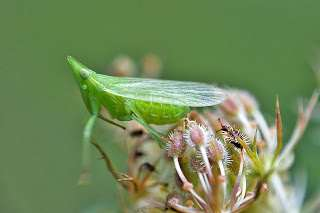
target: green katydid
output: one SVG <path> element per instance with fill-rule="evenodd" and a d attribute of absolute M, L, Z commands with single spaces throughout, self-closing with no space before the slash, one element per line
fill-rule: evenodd
<path fill-rule="evenodd" d="M 107 118 L 101 112 L 102 107 L 108 111 L 112 118 L 121 121 L 135 120 L 145 127 L 152 137 L 161 144 L 163 140 L 160 134 L 148 124 L 161 125 L 175 123 L 185 116 L 190 111 L 190 107 L 203 107 L 216 105 L 223 101 L 225 96 L 223 90 L 212 85 L 200 83 L 149 79 L 126 77 L 116 77 L 99 74 L 91 70 L 70 56 L 67 59 L 76 80 L 80 88 L 83 100 L 87 108 L 91 115 L 85 126 L 83 134 L 83 148 L 82 161 L 83 171 L 79 182 L 86 183 L 88 176 L 90 153 L 89 148 L 92 130 L 97 118 L 101 118 L 105 121 L 117 126 L 122 126 Z"/>

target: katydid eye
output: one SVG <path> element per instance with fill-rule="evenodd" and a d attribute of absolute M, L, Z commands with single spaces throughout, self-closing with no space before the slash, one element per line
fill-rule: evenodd
<path fill-rule="evenodd" d="M 80 73 L 81 78 L 84 80 L 88 79 L 90 75 L 90 71 L 86 69 L 81 69 L 79 73 Z"/>

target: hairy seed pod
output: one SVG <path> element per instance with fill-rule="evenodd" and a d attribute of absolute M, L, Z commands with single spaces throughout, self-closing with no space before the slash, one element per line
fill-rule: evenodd
<path fill-rule="evenodd" d="M 217 140 L 212 140 L 207 147 L 207 154 L 209 159 L 214 161 L 216 162 L 223 159 L 226 154 L 226 149 L 222 143 L 219 139 L 215 139 Z"/>
<path fill-rule="evenodd" d="M 212 137 L 212 133 L 211 132 L 208 128 L 203 125 L 199 124 L 194 121 L 189 121 L 187 125 L 187 128 L 184 134 L 184 138 L 186 142 L 187 142 L 189 146 L 193 147 L 201 145 L 205 145 L 210 141 Z"/>

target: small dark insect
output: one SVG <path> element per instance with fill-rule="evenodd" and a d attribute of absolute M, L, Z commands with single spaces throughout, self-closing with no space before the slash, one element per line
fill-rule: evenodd
<path fill-rule="evenodd" d="M 218 131 L 222 131 L 224 136 L 224 140 L 228 143 L 230 143 L 236 147 L 236 148 L 241 149 L 243 148 L 241 144 L 238 142 L 237 137 L 238 137 L 244 141 L 246 143 L 248 143 L 249 139 L 247 135 L 239 130 L 240 129 L 235 129 L 230 125 L 226 123 L 223 123 L 220 118 L 218 120 L 221 126 L 221 129 Z"/>
<path fill-rule="evenodd" d="M 236 147 L 237 148 L 241 150 L 243 148 L 241 144 L 233 137 L 225 137 L 225 141 L 228 143 L 230 143 Z"/>

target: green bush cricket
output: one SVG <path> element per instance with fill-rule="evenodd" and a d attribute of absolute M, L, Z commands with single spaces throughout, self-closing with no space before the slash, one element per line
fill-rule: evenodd
<path fill-rule="evenodd" d="M 163 140 L 160 134 L 148 124 L 161 125 L 175 123 L 185 116 L 190 111 L 190 107 L 203 107 L 216 105 L 223 101 L 225 97 L 223 90 L 212 85 L 200 83 L 149 79 L 125 77 L 116 77 L 98 74 L 85 66 L 69 55 L 67 60 L 73 72 L 75 78 L 80 88 L 83 100 L 87 108 L 91 115 L 85 126 L 83 135 L 82 174 L 78 183 L 83 183 L 87 182 L 88 176 L 90 157 L 90 153 L 89 149 L 92 130 L 97 118 L 101 118 L 105 121 L 117 126 L 125 128 L 111 120 L 107 118 L 100 112 L 103 107 L 108 111 L 112 118 L 121 121 L 135 120 L 145 127 L 152 137 L 161 144 Z"/>

